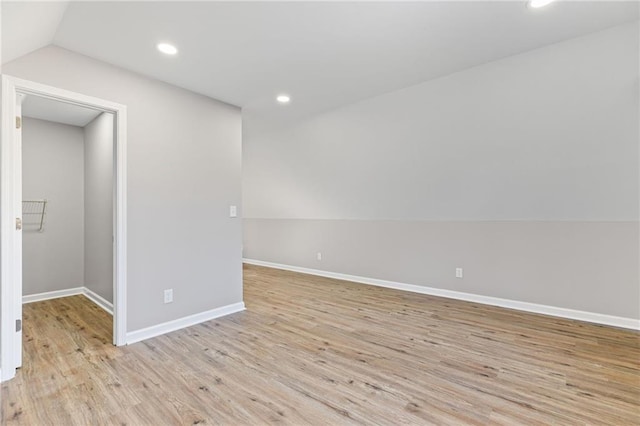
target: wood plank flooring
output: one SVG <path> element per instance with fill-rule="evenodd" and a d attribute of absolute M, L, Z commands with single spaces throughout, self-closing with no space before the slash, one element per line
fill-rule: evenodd
<path fill-rule="evenodd" d="M 160 425 L 216 424 L 238 425 L 287 424 L 296 425 L 399 424 L 598 424 L 621 425 L 640 424 L 640 333 L 624 330 L 294 273 L 245 265 L 245 302 L 248 310 L 120 349 L 111 345 L 111 318 L 82 295 L 24 305 L 24 365 L 15 379 L 2 385 L 2 424 L 49 425 L 90 425 L 105 424 Z"/>

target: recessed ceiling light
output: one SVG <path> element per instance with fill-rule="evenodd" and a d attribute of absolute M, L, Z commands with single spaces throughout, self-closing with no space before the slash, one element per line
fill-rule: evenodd
<path fill-rule="evenodd" d="M 177 54 L 178 50 L 174 45 L 167 43 L 161 43 L 157 44 L 157 49 L 161 52 L 168 55 L 173 55 Z"/>
<path fill-rule="evenodd" d="M 541 8 L 548 5 L 554 1 L 555 0 L 529 0 L 528 5 L 531 8 Z"/>
<path fill-rule="evenodd" d="M 289 103 L 290 101 L 290 97 L 287 95 L 283 95 L 285 94 L 277 96 L 276 100 L 280 103 Z"/>

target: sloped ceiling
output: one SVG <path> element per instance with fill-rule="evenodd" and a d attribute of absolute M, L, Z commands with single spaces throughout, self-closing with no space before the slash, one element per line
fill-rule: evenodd
<path fill-rule="evenodd" d="M 52 43 L 57 30 L 69 3 L 68 1 L 36 2 L 7 2 L 3 1 L 0 5 L 2 32 L 1 42 L 2 63 L 8 62 Z"/>
<path fill-rule="evenodd" d="M 286 122 L 491 61 L 638 19 L 638 2 L 557 2 L 543 9 L 529 9 L 524 1 L 498 2 L 462 2 L 89 2 L 3 3 L 2 24 L 3 63 L 50 43 L 242 107 L 245 118 L 253 124 L 265 126 Z M 154 48 L 159 41 L 171 41 L 180 52 L 174 57 L 165 57 Z M 292 103 L 284 107 L 274 102 L 277 93 L 289 93 Z"/>

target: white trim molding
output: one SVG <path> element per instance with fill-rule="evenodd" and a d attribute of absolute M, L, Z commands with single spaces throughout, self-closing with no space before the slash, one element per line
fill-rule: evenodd
<path fill-rule="evenodd" d="M 307 268 L 244 258 L 242 263 L 284 270 L 364 284 L 453 299 L 523 311 L 569 319 L 578 320 L 598 324 L 636 330 L 640 330 L 640 320 L 603 314 L 558 307 L 474 294 L 390 281 Z"/>
<path fill-rule="evenodd" d="M 113 304 L 87 287 L 83 287 L 82 290 L 83 290 L 82 294 L 94 303 L 111 315 L 113 315 Z"/>
<path fill-rule="evenodd" d="M 83 295 L 111 315 L 113 315 L 113 304 L 102 297 L 93 291 L 86 287 L 78 287 L 74 288 L 53 291 L 22 296 L 22 303 L 25 304 L 77 295 Z"/>
<path fill-rule="evenodd" d="M 181 329 L 224 316 L 245 310 L 244 302 L 239 302 L 196 314 L 174 320 L 127 333 L 127 344 L 131 344 Z"/>
<path fill-rule="evenodd" d="M 15 146 L 15 129 L 17 94 L 14 85 L 3 74 L 2 79 L 2 106 L 0 110 L 1 124 L 0 151 L 0 314 L 0 365 L 2 372 L 1 381 L 5 381 L 14 377 L 18 363 L 16 359 L 16 341 L 15 320 L 21 318 L 21 312 L 17 311 L 17 302 L 21 294 L 14 288 L 15 276 L 18 272 L 15 266 L 17 255 L 14 249 L 16 237 L 16 218 L 22 217 L 15 202 L 15 158 L 17 154 Z"/>
<path fill-rule="evenodd" d="M 115 242 L 113 250 L 113 303 L 112 310 L 114 314 L 113 329 L 113 342 L 115 346 L 126 345 L 127 315 L 127 250 L 128 244 L 127 227 L 127 109 L 125 105 L 113 104 L 113 110 L 116 122 L 115 159 L 116 164 L 115 173 L 114 224 Z"/>
<path fill-rule="evenodd" d="M 22 303 L 25 304 L 47 300 L 61 298 L 75 295 L 79 295 L 84 294 L 84 287 L 78 287 L 74 288 L 53 291 L 27 295 L 22 296 Z"/>

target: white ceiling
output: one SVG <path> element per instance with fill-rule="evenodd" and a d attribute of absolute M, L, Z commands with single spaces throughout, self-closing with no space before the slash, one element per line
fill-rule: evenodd
<path fill-rule="evenodd" d="M 37 2 L 16 2 L 2 1 L 1 7 L 2 19 L 2 46 L 2 63 L 8 62 L 30 52 L 51 44 L 69 2 L 65 1 Z"/>
<path fill-rule="evenodd" d="M 78 2 L 52 7 L 50 1 L 38 15 L 50 14 L 50 22 L 46 24 L 19 9 L 24 6 L 3 3 L 2 30 L 3 62 L 36 47 L 50 43 L 243 107 L 245 116 L 252 128 L 285 122 L 441 76 L 487 62 L 638 19 L 638 2 L 558 2 L 542 9 L 528 9 L 524 1 L 498 2 L 433 2 Z M 163 56 L 154 49 L 158 41 L 168 41 L 177 45 L 180 53 L 174 57 Z M 275 95 L 282 92 L 290 94 L 293 102 L 286 106 L 275 103 Z M 58 21 L 61 9 L 65 14 L 53 36 L 48 28 Z M 10 24 L 20 12 L 23 16 L 22 26 Z"/>
<path fill-rule="evenodd" d="M 85 126 L 103 112 L 100 111 L 38 96 L 26 95 L 23 100 L 22 105 L 22 116 L 29 117 L 81 127 Z"/>

